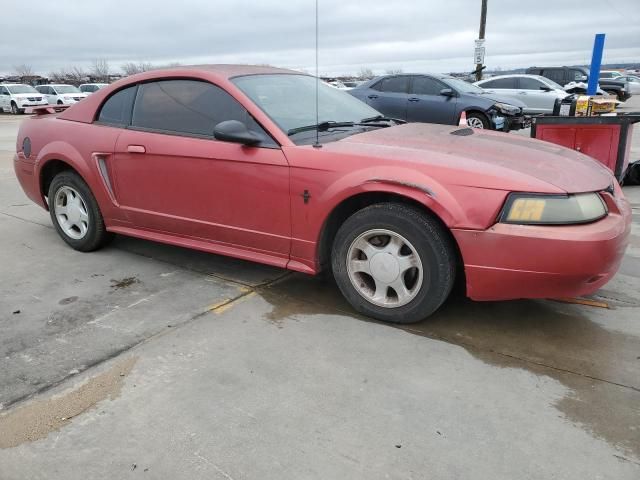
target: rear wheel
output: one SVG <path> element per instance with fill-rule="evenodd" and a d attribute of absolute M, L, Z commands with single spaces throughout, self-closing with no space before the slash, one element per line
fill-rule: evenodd
<path fill-rule="evenodd" d="M 391 203 L 383 203 L 367 207 L 355 213 L 345 221 L 338 231 L 332 248 L 332 268 L 335 279 L 342 293 L 356 311 L 383 321 L 397 323 L 413 323 L 424 319 L 437 310 L 450 293 L 455 277 L 455 251 L 443 227 L 437 221 L 414 207 Z"/>
<path fill-rule="evenodd" d="M 475 112 L 467 114 L 467 125 L 472 128 L 485 129 L 489 129 L 490 125 L 489 121 L 485 115 Z"/>
<path fill-rule="evenodd" d="M 55 228 L 64 241 L 76 250 L 87 252 L 98 249 L 107 243 L 114 236 L 106 230 L 103 218 L 95 198 L 87 185 L 79 175 L 72 171 L 63 171 L 54 177 L 49 188 L 48 197 L 50 214 Z"/>

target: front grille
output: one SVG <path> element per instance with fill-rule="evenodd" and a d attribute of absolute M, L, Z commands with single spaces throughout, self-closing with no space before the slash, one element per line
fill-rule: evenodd
<path fill-rule="evenodd" d="M 32 97 L 28 97 L 27 100 L 32 102 L 34 101 L 38 101 L 42 99 L 40 98 Z"/>

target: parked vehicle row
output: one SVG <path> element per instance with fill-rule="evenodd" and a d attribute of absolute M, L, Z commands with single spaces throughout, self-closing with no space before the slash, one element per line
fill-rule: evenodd
<path fill-rule="evenodd" d="M 92 84 L 83 84 L 78 87 L 66 84 L 54 84 L 40 85 L 35 88 L 26 84 L 0 84 L 0 111 L 7 113 L 20 114 L 24 113 L 26 108 L 50 104 L 51 105 L 71 105 L 77 103 L 90 94 L 109 85 L 102 83 L 94 83 Z"/>
<path fill-rule="evenodd" d="M 537 75 L 545 77 L 550 79 L 566 88 L 567 85 L 573 82 L 584 83 L 588 82 L 589 78 L 589 70 L 584 67 L 531 67 L 526 70 L 527 74 Z M 604 78 L 601 76 L 598 83 L 601 89 L 608 94 L 615 97 L 620 101 L 625 101 L 631 97 L 631 93 L 629 87 L 629 82 L 625 80 L 619 80 L 615 78 Z"/>
<path fill-rule="evenodd" d="M 505 98 L 488 92 L 478 87 L 456 78 L 445 75 L 427 74 L 402 74 L 377 77 L 349 91 L 349 93 L 387 116 L 410 122 L 421 122 L 454 125 L 458 123 L 462 113 L 465 112 L 468 125 L 474 128 L 509 131 L 526 127 L 529 123 L 523 112 L 527 105 L 517 100 Z"/>

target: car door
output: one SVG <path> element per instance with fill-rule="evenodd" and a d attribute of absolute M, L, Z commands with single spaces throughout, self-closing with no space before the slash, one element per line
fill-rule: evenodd
<path fill-rule="evenodd" d="M 517 79 L 514 77 L 506 77 L 502 78 L 496 78 L 478 85 L 490 94 L 494 94 L 511 99 L 522 100 L 526 105 L 526 102 L 519 93 L 517 87 Z"/>
<path fill-rule="evenodd" d="M 555 92 L 547 90 L 549 88 L 542 82 L 534 78 L 521 76 L 517 77 L 518 85 L 518 99 L 527 105 L 526 113 L 532 114 L 551 113 L 553 110 L 554 103 L 557 96 Z"/>
<path fill-rule="evenodd" d="M 291 233 L 290 226 L 289 169 L 284 154 L 275 142 L 236 100 L 221 88 L 204 81 L 183 79 L 141 83 L 136 94 L 129 127 L 118 136 L 111 166 L 114 173 L 114 194 L 117 202 L 136 227 L 257 251 L 280 257 L 284 267 L 289 255 Z M 266 139 L 255 147 L 215 140 L 213 136 L 214 126 L 225 120 L 240 120 Z"/>
<path fill-rule="evenodd" d="M 8 89 L 5 87 L 0 85 L 0 111 L 8 111 L 9 104 L 10 100 L 10 95 Z"/>
<path fill-rule="evenodd" d="M 407 114 L 407 107 L 409 95 L 409 76 L 403 75 L 395 76 L 386 77 L 382 79 L 370 88 L 365 97 L 366 104 L 368 104 L 388 117 L 406 120 Z"/>
<path fill-rule="evenodd" d="M 420 122 L 444 124 L 454 124 L 456 117 L 456 108 L 457 98 L 452 90 L 453 95 L 442 95 L 441 91 L 445 89 L 453 90 L 439 80 L 429 76 L 423 75 L 412 76 L 410 87 L 410 94 L 408 99 L 407 114 L 407 121 L 412 122 Z"/>
<path fill-rule="evenodd" d="M 57 99 L 53 87 L 49 86 L 44 86 L 43 88 L 42 86 L 44 96 L 45 96 L 49 104 L 55 104 L 57 103 Z"/>

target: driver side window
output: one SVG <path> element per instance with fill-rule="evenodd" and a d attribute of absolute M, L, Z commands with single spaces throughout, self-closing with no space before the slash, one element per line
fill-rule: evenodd
<path fill-rule="evenodd" d="M 132 127 L 142 129 L 182 135 L 213 137 L 213 130 L 218 123 L 228 120 L 237 120 L 243 122 L 249 129 L 263 134 L 270 139 L 269 145 L 275 144 L 270 137 L 239 102 L 221 88 L 207 82 L 196 80 L 177 79 L 160 81 L 140 84 L 135 100 L 131 123 Z"/>

